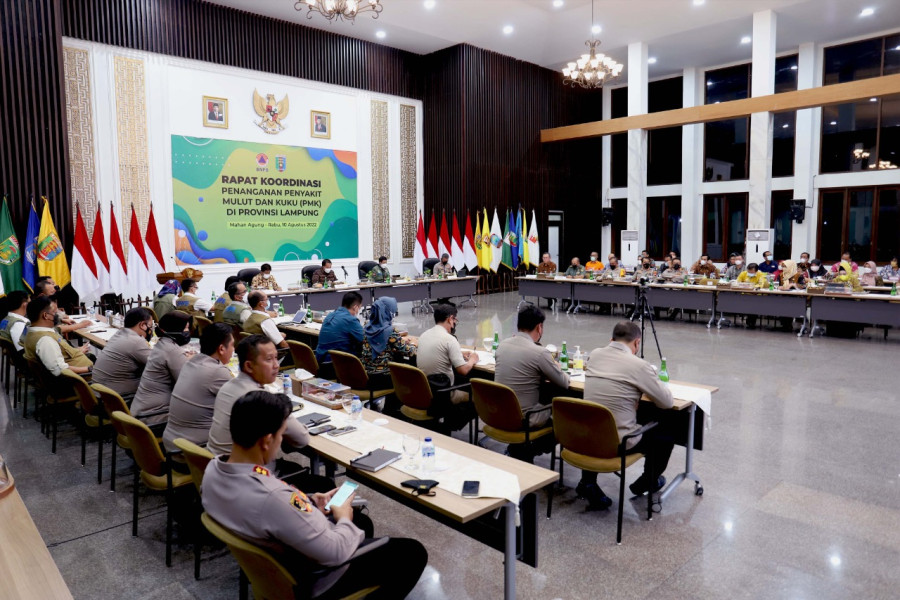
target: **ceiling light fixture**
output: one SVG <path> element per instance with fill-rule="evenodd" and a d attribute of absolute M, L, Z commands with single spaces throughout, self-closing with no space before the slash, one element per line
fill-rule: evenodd
<path fill-rule="evenodd" d="M 317 12 L 330 21 L 341 20 L 353 22 L 358 13 L 369 11 L 373 12 L 373 18 L 377 18 L 383 9 L 380 0 L 299 0 L 293 3 L 296 11 L 302 11 L 304 7 L 308 7 L 307 18 L 313 19 L 313 12 Z"/>
<path fill-rule="evenodd" d="M 505 35 L 509 35 L 513 33 L 514 29 L 512 25 L 505 25 L 502 30 Z"/>
<path fill-rule="evenodd" d="M 591 29 L 591 33 L 595 35 L 600 33 L 602 31 L 602 27 L 600 25 L 596 24 L 594 25 L 593 25 Z"/>
<path fill-rule="evenodd" d="M 428 10 L 430 10 L 434 8 L 436 4 L 435 0 L 424 0 L 424 7 Z"/>
<path fill-rule="evenodd" d="M 693 0 L 693 5 L 696 6 L 700 6 L 704 4 L 705 4 L 705 0 Z"/>
<path fill-rule="evenodd" d="M 789 68 L 792 70 L 796 70 L 794 71 L 798 70 L 798 66 L 797 65 L 793 65 Z"/>
<path fill-rule="evenodd" d="M 868 7 L 863 9 L 860 13 L 860 17 L 865 17 L 872 16 L 875 12 L 874 8 Z"/>
<path fill-rule="evenodd" d="M 562 0 L 553 0 L 553 7 L 556 8 L 560 8 L 564 5 L 564 1 Z"/>
<path fill-rule="evenodd" d="M 589 47 L 589 52 L 580 56 L 576 61 L 568 63 L 566 68 L 561 69 L 564 76 L 563 84 L 575 87 L 576 85 L 589 89 L 601 89 L 604 83 L 616 80 L 625 66 L 605 54 L 596 52 L 601 40 L 594 39 L 593 34 L 594 30 L 599 31 L 599 25 L 593 25 L 591 38 L 584 44 Z M 594 1 L 592 0 L 592 11 L 591 22 L 594 23 Z"/>
<path fill-rule="evenodd" d="M 872 97 L 871 99 L 870 97 L 870 102 L 877 102 L 877 98 L 876 97 Z"/>
<path fill-rule="evenodd" d="M 743 44 L 749 44 L 752 42 L 752 38 L 749 36 L 745 36 L 741 38 L 740 43 Z"/>
<path fill-rule="evenodd" d="M 648 60 L 648 64 L 656 64 L 657 62 L 657 58 L 655 57 L 649 57 Z"/>
<path fill-rule="evenodd" d="M 376 35 L 376 37 L 380 39 L 384 39 L 386 36 L 386 32 L 382 30 L 378 30 L 375 35 Z"/>

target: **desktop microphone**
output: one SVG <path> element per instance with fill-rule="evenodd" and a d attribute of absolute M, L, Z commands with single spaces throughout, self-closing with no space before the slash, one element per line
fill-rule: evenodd
<path fill-rule="evenodd" d="M 345 267 L 343 266 L 341 266 L 341 268 L 343 272 L 345 280 L 345 281 L 349 278 L 348 273 Z"/>

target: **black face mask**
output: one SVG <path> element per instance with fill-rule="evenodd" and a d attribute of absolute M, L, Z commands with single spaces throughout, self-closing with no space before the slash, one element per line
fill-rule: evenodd
<path fill-rule="evenodd" d="M 179 346 L 183 346 L 189 343 L 191 338 L 190 336 L 190 332 L 184 331 L 179 332 L 175 333 L 166 332 L 157 327 L 157 334 L 160 338 L 165 337 L 173 341 Z"/>
<path fill-rule="evenodd" d="M 650 267 L 650 263 L 643 263 L 643 268 L 648 269 Z"/>
<path fill-rule="evenodd" d="M 144 332 L 144 336 L 147 342 L 148 340 L 148 342 L 152 339 L 153 333 L 152 328 L 148 327 Z"/>
<path fill-rule="evenodd" d="M 54 327 L 58 327 L 60 325 L 61 321 L 61 317 L 58 312 L 54 314 L 53 319 L 53 325 Z"/>
<path fill-rule="evenodd" d="M 681 268 L 681 264 L 679 263 L 674 263 L 673 266 L 674 269 L 678 269 Z"/>

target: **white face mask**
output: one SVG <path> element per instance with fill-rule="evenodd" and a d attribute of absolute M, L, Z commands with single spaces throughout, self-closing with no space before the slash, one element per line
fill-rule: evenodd
<path fill-rule="evenodd" d="M 866 274 L 870 273 L 870 269 L 867 267 L 862 267 L 858 269 L 860 273 L 865 274 Z"/>
<path fill-rule="evenodd" d="M 269 279 L 271 276 L 271 274 L 269 273 L 264 273 L 263 276 L 264 279 Z"/>
<path fill-rule="evenodd" d="M 591 255 L 591 259 L 592 261 L 596 261 L 598 260 L 598 256 L 593 255 L 592 257 Z"/>
<path fill-rule="evenodd" d="M 766 262 L 771 261 L 771 256 L 765 256 L 764 258 Z"/>
<path fill-rule="evenodd" d="M 700 264 L 703 265 L 704 265 L 708 262 L 705 260 L 700 260 Z"/>
<path fill-rule="evenodd" d="M 810 267 L 810 271 L 815 272 L 816 272 L 819 270 L 819 266 L 817 265 L 813 265 Z"/>
<path fill-rule="evenodd" d="M 323 271 L 327 274 L 332 272 L 332 269 L 330 268 L 323 268 Z"/>
<path fill-rule="evenodd" d="M 737 258 L 734 262 L 735 265 L 737 266 L 741 266 L 742 264 L 742 260 L 738 259 Z"/>

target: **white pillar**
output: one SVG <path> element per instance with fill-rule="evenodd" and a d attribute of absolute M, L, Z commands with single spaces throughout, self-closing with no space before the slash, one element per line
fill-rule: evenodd
<path fill-rule="evenodd" d="M 681 250 L 680 254 L 684 264 L 692 264 L 702 253 L 703 228 L 703 199 L 698 188 L 702 177 L 703 124 L 695 124 L 682 126 L 682 195 Z M 686 108 L 704 104 L 704 88 L 702 72 L 696 68 L 686 68 L 683 73 L 683 95 L 682 106 Z"/>
<path fill-rule="evenodd" d="M 815 258 L 815 246 L 818 223 L 818 200 L 816 196 L 814 184 L 817 171 L 820 142 L 820 131 L 818 126 L 821 120 L 821 108 L 797 110 L 795 134 L 794 175 L 794 198 L 806 200 L 805 220 L 802 224 L 794 222 L 792 226 L 792 258 L 797 260 L 802 252 L 807 251 Z M 814 88 L 819 78 L 815 64 L 816 51 L 814 42 L 799 45 L 798 70 L 798 90 Z"/>
<path fill-rule="evenodd" d="M 773 148 L 773 116 L 771 112 L 752 113 L 750 123 L 749 205 L 748 228 L 755 229 L 769 228 L 771 224 L 771 167 Z M 776 50 L 776 15 L 771 9 L 755 13 L 753 17 L 752 60 L 751 67 L 752 77 L 751 92 L 752 98 L 774 94 L 774 81 Z"/>
<path fill-rule="evenodd" d="M 642 250 L 646 245 L 646 199 L 645 195 L 647 176 L 647 131 L 643 129 L 628 131 L 628 150 L 627 223 L 628 229 L 639 231 L 639 246 Z M 648 114 L 648 45 L 643 42 L 635 42 L 628 45 L 628 116 Z"/>
<path fill-rule="evenodd" d="M 607 135 L 602 137 L 602 152 L 601 175 L 602 181 L 604 185 L 602 197 L 602 207 L 612 207 L 609 195 L 609 191 L 611 187 L 611 136 Z M 606 258 L 611 251 L 612 243 L 612 226 L 606 226 L 601 228 L 601 260 L 605 265 Z M 608 87 L 602 87 L 602 119 L 607 120 L 611 118 L 611 89 Z"/>

